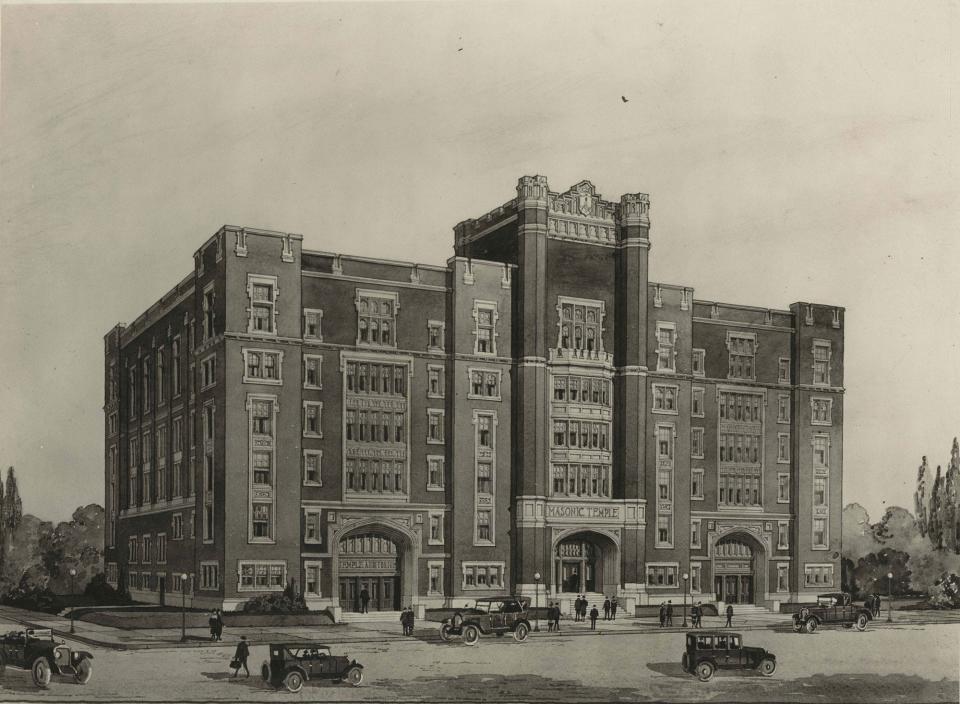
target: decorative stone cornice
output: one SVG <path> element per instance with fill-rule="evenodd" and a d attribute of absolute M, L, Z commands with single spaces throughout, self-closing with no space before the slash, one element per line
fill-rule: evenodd
<path fill-rule="evenodd" d="M 649 210 L 650 206 L 649 195 L 644 193 L 622 194 L 619 206 L 616 210 L 616 219 L 619 224 L 624 227 L 637 226 L 649 228 L 650 224 L 649 215 Z"/>

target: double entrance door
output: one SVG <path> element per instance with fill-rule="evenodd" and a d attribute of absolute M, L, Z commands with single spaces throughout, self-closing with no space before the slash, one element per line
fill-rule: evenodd
<path fill-rule="evenodd" d="M 342 608 L 359 613 L 364 610 L 364 603 L 367 611 L 395 611 L 400 609 L 399 576 L 351 576 L 340 578 L 340 604 Z"/>
<path fill-rule="evenodd" d="M 715 591 L 717 600 L 735 604 L 753 604 L 754 597 L 753 576 L 749 574 L 724 574 L 715 576 Z"/>

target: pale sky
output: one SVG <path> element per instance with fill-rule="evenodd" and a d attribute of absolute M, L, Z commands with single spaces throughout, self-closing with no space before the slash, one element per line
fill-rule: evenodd
<path fill-rule="evenodd" d="M 624 192 L 647 192 L 651 199 L 651 280 L 692 285 L 698 298 L 781 308 L 802 299 L 847 307 L 844 502 L 859 501 L 877 518 L 886 503 L 912 507 L 913 483 L 921 455 L 946 466 L 952 438 L 960 433 L 960 176 L 957 133 L 959 4 L 928 2 L 468 3 L 3 6 L 0 87 L 2 257 L 0 261 L 0 465 L 17 467 L 25 510 L 49 519 L 65 519 L 77 505 L 103 500 L 102 336 L 116 322 L 130 322 L 192 269 L 192 252 L 225 222 L 302 233 L 305 247 L 442 264 L 452 253 L 452 226 L 513 198 L 518 176 L 543 173 L 558 192 L 586 177 L 611 201 Z"/>

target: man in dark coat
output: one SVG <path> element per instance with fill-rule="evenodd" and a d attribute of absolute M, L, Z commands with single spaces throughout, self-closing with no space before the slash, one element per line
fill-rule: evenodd
<path fill-rule="evenodd" d="M 599 612 L 595 604 L 590 611 L 589 615 L 591 623 L 591 629 L 595 629 L 597 619 L 599 615 Z"/>
<path fill-rule="evenodd" d="M 672 601 L 668 599 L 666 610 L 666 624 L 669 628 L 673 626 L 673 612 Z"/>
<path fill-rule="evenodd" d="M 561 611 L 560 604 L 561 603 L 557 602 L 554 607 L 553 616 L 553 630 L 557 632 L 560 630 L 560 625 Z"/>
<path fill-rule="evenodd" d="M 618 607 L 618 601 L 615 595 L 611 601 L 611 620 L 615 620 Z"/>
<path fill-rule="evenodd" d="M 726 622 L 725 627 L 732 627 L 732 619 L 734 614 L 734 610 L 732 604 L 728 604 L 726 608 Z"/>
<path fill-rule="evenodd" d="M 581 599 L 581 621 L 585 621 L 587 617 L 588 609 L 588 601 L 585 595 Z"/>
<path fill-rule="evenodd" d="M 605 598 L 603 605 L 604 620 L 609 620 L 610 616 L 611 603 L 609 598 Z"/>
<path fill-rule="evenodd" d="M 247 660 L 249 656 L 249 647 L 245 636 L 241 636 L 241 639 L 237 646 L 234 657 L 234 661 L 236 664 L 233 677 L 238 677 L 239 670 L 242 666 L 246 674 L 248 678 L 250 675 L 247 665 Z"/>
<path fill-rule="evenodd" d="M 879 593 L 875 593 L 873 596 L 873 614 L 874 618 L 879 617 L 881 610 L 881 597 Z"/>
<path fill-rule="evenodd" d="M 698 627 L 699 612 L 699 608 L 695 603 L 691 608 L 691 620 L 693 629 Z"/>
<path fill-rule="evenodd" d="M 212 642 L 217 640 L 217 616 L 215 610 L 208 619 L 208 624 L 211 638 Z"/>
<path fill-rule="evenodd" d="M 215 612 L 215 627 L 216 625 L 215 640 L 218 641 L 222 641 L 222 635 L 224 626 L 224 622 L 221 610 L 217 609 Z"/>
<path fill-rule="evenodd" d="M 361 613 L 368 613 L 369 594 L 368 589 L 364 588 L 360 590 Z"/>
<path fill-rule="evenodd" d="M 659 608 L 659 624 L 662 629 L 666 624 L 666 606 L 662 601 Z"/>

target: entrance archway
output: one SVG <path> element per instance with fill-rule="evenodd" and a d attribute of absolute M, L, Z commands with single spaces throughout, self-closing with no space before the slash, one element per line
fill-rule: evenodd
<path fill-rule="evenodd" d="M 415 543 L 404 529 L 390 524 L 372 521 L 358 521 L 340 535 L 334 535 L 331 542 L 337 547 L 334 559 L 334 588 L 340 607 L 346 612 L 354 612 L 363 610 L 365 600 L 367 611 L 395 611 L 405 606 L 415 603 L 417 591 Z"/>
<path fill-rule="evenodd" d="M 555 595 L 564 594 L 603 593 L 616 594 L 619 583 L 619 548 L 616 542 L 609 536 L 591 531 L 580 531 L 562 536 L 556 541 L 553 552 L 553 586 Z"/>
<path fill-rule="evenodd" d="M 763 546 L 754 537 L 739 532 L 726 535 L 717 540 L 713 547 L 712 558 L 713 564 L 714 591 L 716 600 L 734 604 L 752 604 L 763 599 L 765 583 L 763 571 L 765 563 Z"/>

